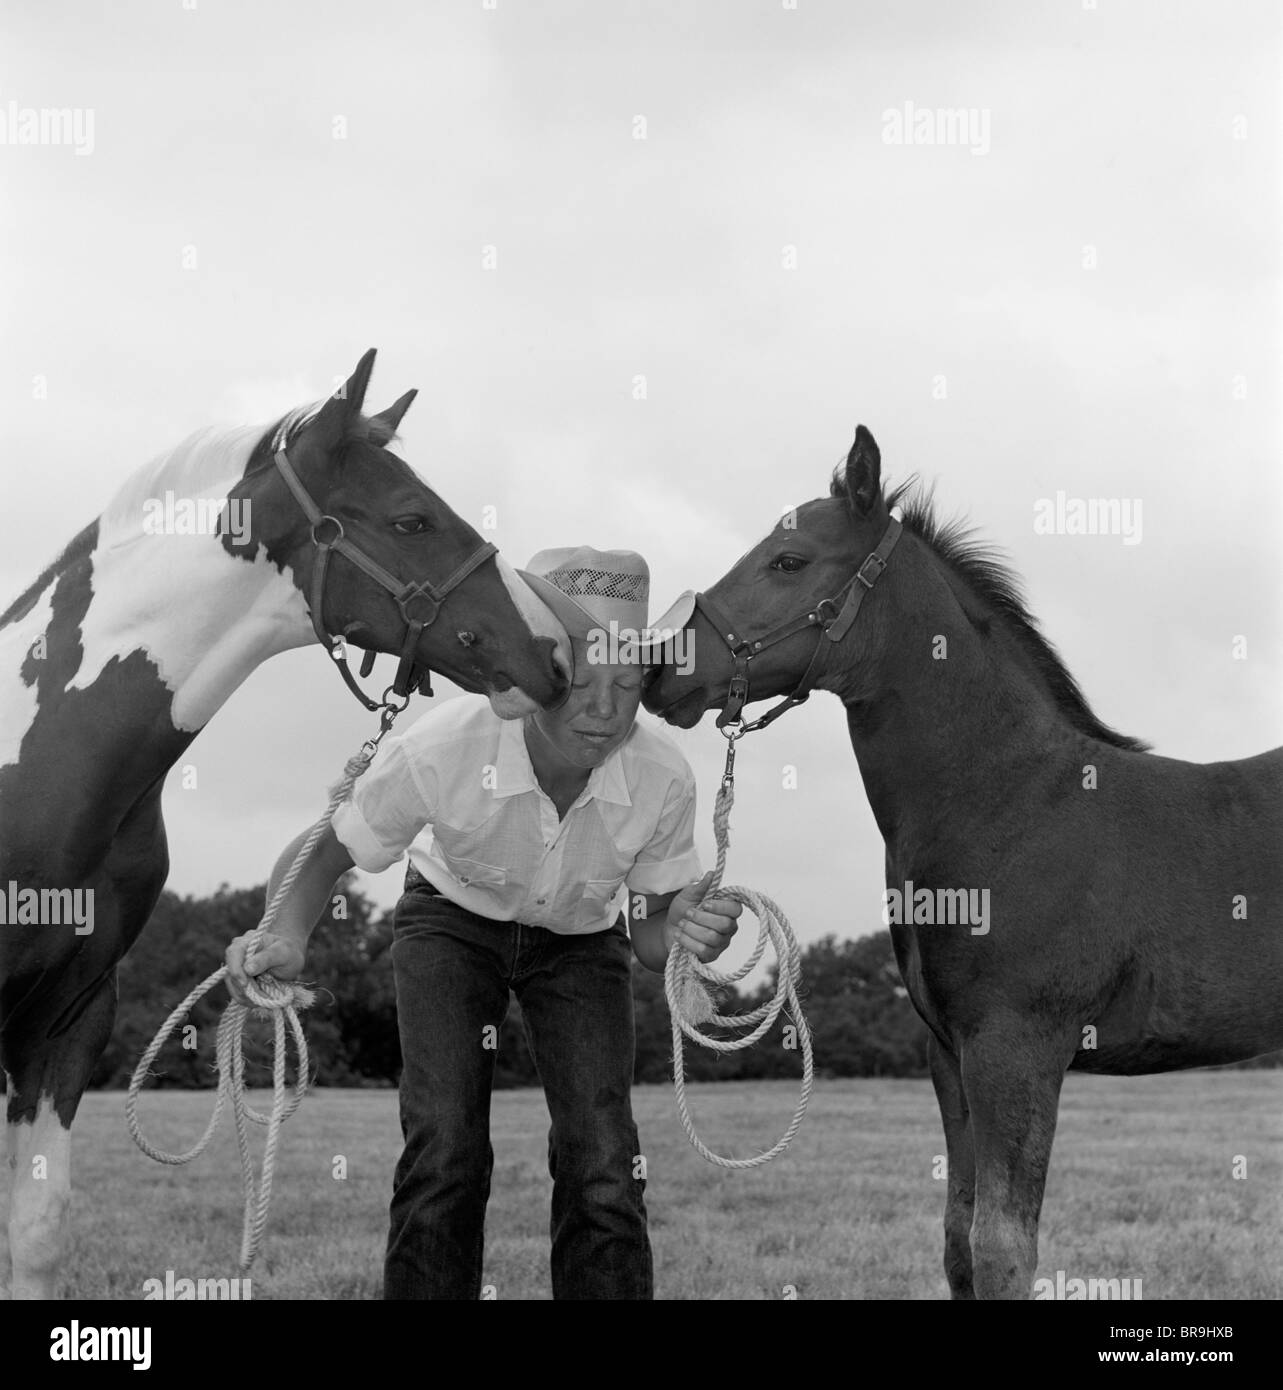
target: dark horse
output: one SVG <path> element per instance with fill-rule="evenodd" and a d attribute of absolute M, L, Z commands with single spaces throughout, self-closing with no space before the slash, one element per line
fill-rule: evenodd
<path fill-rule="evenodd" d="M 370 351 L 342 390 L 318 406 L 294 411 L 272 427 L 198 433 L 132 476 L 106 509 L 0 618 L 0 1064 L 6 1076 L 10 1191 L 0 1218 L 0 1281 L 18 1297 L 51 1297 L 65 1234 L 72 1119 L 114 1023 L 116 965 L 144 927 L 168 874 L 168 856 L 160 804 L 165 774 L 230 694 L 266 657 L 332 634 L 403 658 L 404 690 L 431 666 L 468 689 L 486 691 L 504 718 L 559 700 L 565 689 L 564 630 L 494 550 L 387 448 L 415 392 L 371 418 L 360 413 L 375 354 Z"/>
<path fill-rule="evenodd" d="M 1233 1062 L 1283 1045 L 1283 749 L 1237 761 L 1199 765 L 1155 755 L 1100 723 L 1027 612 L 1014 577 L 956 528 L 937 525 L 927 502 L 906 500 L 902 522 L 890 513 L 906 489 L 884 496 L 877 445 L 863 426 L 827 497 L 800 506 L 696 601 L 693 668 L 685 676 L 668 664 L 650 673 L 644 704 L 674 724 L 690 728 L 712 707 L 734 728 L 742 700 L 828 689 L 842 699 L 861 776 L 886 848 L 887 916 L 904 985 L 929 1030 L 930 1066 L 946 1134 L 948 1169 L 944 1264 L 953 1297 L 1029 1297 L 1036 1266 L 1038 1224 L 1064 1072 L 1138 1074 Z M 983 923 L 965 906 L 987 900 Z"/>

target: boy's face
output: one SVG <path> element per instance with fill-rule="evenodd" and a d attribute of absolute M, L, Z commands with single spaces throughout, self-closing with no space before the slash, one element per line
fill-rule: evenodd
<path fill-rule="evenodd" d="M 640 664 L 609 664 L 589 661 L 589 644 L 583 639 L 573 636 L 574 678 L 568 698 L 560 708 L 552 711 L 540 710 L 530 717 L 538 730 L 564 760 L 577 768 L 592 768 L 601 764 L 625 739 L 633 726 L 640 702 L 645 667 Z"/>

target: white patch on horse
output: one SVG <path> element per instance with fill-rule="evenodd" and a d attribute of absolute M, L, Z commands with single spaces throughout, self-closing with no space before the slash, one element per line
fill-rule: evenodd
<path fill-rule="evenodd" d="M 88 688 L 111 660 L 144 651 L 173 695 L 170 719 L 178 730 L 198 731 L 258 664 L 274 654 L 311 642 L 314 638 L 304 602 L 289 573 L 278 572 L 261 547 L 253 563 L 229 554 L 217 536 L 145 532 L 146 501 L 172 491 L 176 496 L 222 503 L 242 476 L 249 457 L 265 426 L 226 431 L 202 430 L 133 475 L 104 511 L 92 560 L 92 599 L 82 626 L 83 660 L 67 688 Z"/>
<path fill-rule="evenodd" d="M 37 684 L 26 685 L 21 675 L 21 668 L 40 640 L 45 637 L 52 619 L 52 599 L 57 580 L 53 579 L 26 616 L 0 630 L 0 767 L 18 762 L 22 742 L 35 720 L 38 709 Z"/>
<path fill-rule="evenodd" d="M 13 1299 L 52 1299 L 55 1294 L 55 1281 L 65 1246 L 70 1194 L 70 1131 L 62 1126 L 49 1096 L 40 1096 L 34 1122 L 8 1124 L 9 1161 L 12 1169 L 8 1234 L 12 1272 L 10 1292 Z"/>

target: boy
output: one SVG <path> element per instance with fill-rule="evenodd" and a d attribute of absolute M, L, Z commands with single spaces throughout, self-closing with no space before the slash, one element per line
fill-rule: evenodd
<path fill-rule="evenodd" d="M 395 911 L 392 953 L 403 1058 L 400 1098 L 405 1148 L 396 1171 L 385 1271 L 385 1298 L 479 1298 L 484 1224 L 493 1158 L 488 1121 L 497 1032 L 515 992 L 551 1115 L 553 1297 L 651 1299 L 654 1285 L 641 1178 L 634 1175 L 639 1146 L 630 1103 L 634 1042 L 630 954 L 660 973 L 675 941 L 710 962 L 729 946 L 742 908 L 731 901 L 698 906 L 712 875 L 701 877 L 693 837 L 696 788 L 687 762 L 664 733 L 635 724 L 644 673 L 665 638 L 689 617 L 689 597 L 648 630 L 649 575 L 645 560 L 634 552 L 577 547 L 537 553 L 522 577 L 564 624 L 574 651 L 573 687 L 562 707 L 508 723 L 497 719 L 482 696 L 452 700 L 426 714 L 387 750 L 340 808 L 251 964 L 245 966 L 245 936 L 228 947 L 229 989 L 239 999 L 246 977 L 268 970 L 286 980 L 302 974 L 306 941 L 339 876 L 355 865 L 376 873 L 409 853 L 406 890 Z M 627 885 L 632 940 L 608 910 L 622 885 Z M 273 883 L 288 869 L 302 836 L 277 861 Z"/>

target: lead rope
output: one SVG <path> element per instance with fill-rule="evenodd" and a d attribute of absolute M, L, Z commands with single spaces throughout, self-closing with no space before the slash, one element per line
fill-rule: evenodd
<path fill-rule="evenodd" d="M 268 1213 L 281 1123 L 296 1111 L 308 1088 L 308 1051 L 298 1012 L 314 1003 L 314 992 L 304 986 L 277 979 L 269 973 L 253 978 L 245 991 L 255 1006 L 253 1010 L 233 999 L 222 1013 L 217 1032 L 216 1062 L 219 1078 L 214 1108 L 205 1131 L 190 1150 L 174 1154 L 157 1148 L 144 1136 L 137 1115 L 138 1096 L 154 1060 L 166 1040 L 199 999 L 225 979 L 228 972 L 225 964 L 209 975 L 174 1009 L 142 1056 L 134 1072 L 125 1104 L 128 1130 L 136 1145 L 153 1160 L 175 1166 L 190 1162 L 204 1151 L 217 1129 L 224 1105 L 230 1102 L 235 1123 L 242 1175 L 244 1214 L 240 1260 L 240 1273 L 247 1274 L 258 1252 Z M 247 962 L 272 924 L 303 866 L 358 778 L 365 772 L 397 716 L 410 703 L 392 704 L 385 690 L 380 731 L 346 762 L 343 776 L 276 889 L 247 946 Z M 245 1093 L 243 1047 L 245 1026 L 253 1011 L 269 1011 L 274 1021 L 273 1102 L 270 1114 L 262 1114 L 249 1107 Z M 256 1181 L 247 1128 L 247 1122 L 268 1125 L 260 1175 Z M 286 1094 L 286 1025 L 293 1039 L 296 1058 L 296 1079 L 291 1096 Z"/>
<path fill-rule="evenodd" d="M 739 902 L 753 912 L 759 923 L 758 941 L 751 956 L 739 970 L 728 975 L 702 963 L 685 947 L 673 946 L 665 968 L 665 993 L 671 1017 L 674 1083 L 679 1114 L 691 1144 L 706 1160 L 727 1169 L 748 1169 L 763 1165 L 783 1152 L 800 1128 L 813 1085 L 812 1038 L 799 1001 L 800 949 L 785 914 L 771 898 L 739 886 L 721 887 L 729 843 L 729 818 L 734 799 L 735 741 L 743 731 L 730 724 L 723 731 L 728 739 L 726 765 L 714 807 L 713 823 L 718 856 L 712 883 L 702 902 L 718 897 Z M 688 1109 L 684 1075 L 683 1034 L 701 1046 L 726 1054 L 752 1045 L 768 1031 L 786 1004 L 799 1036 L 803 1060 L 803 1075 L 799 1100 L 787 1130 L 771 1149 L 746 1159 L 733 1159 L 714 1153 L 698 1138 Z M 760 960 L 769 939 L 778 963 L 776 991 L 773 998 L 747 1014 L 727 1015 L 718 1013 L 704 982 L 717 986 L 733 985 L 747 975 Z M 705 1024 L 732 1029 L 753 1028 L 746 1036 L 722 1039 L 699 1030 Z"/>

